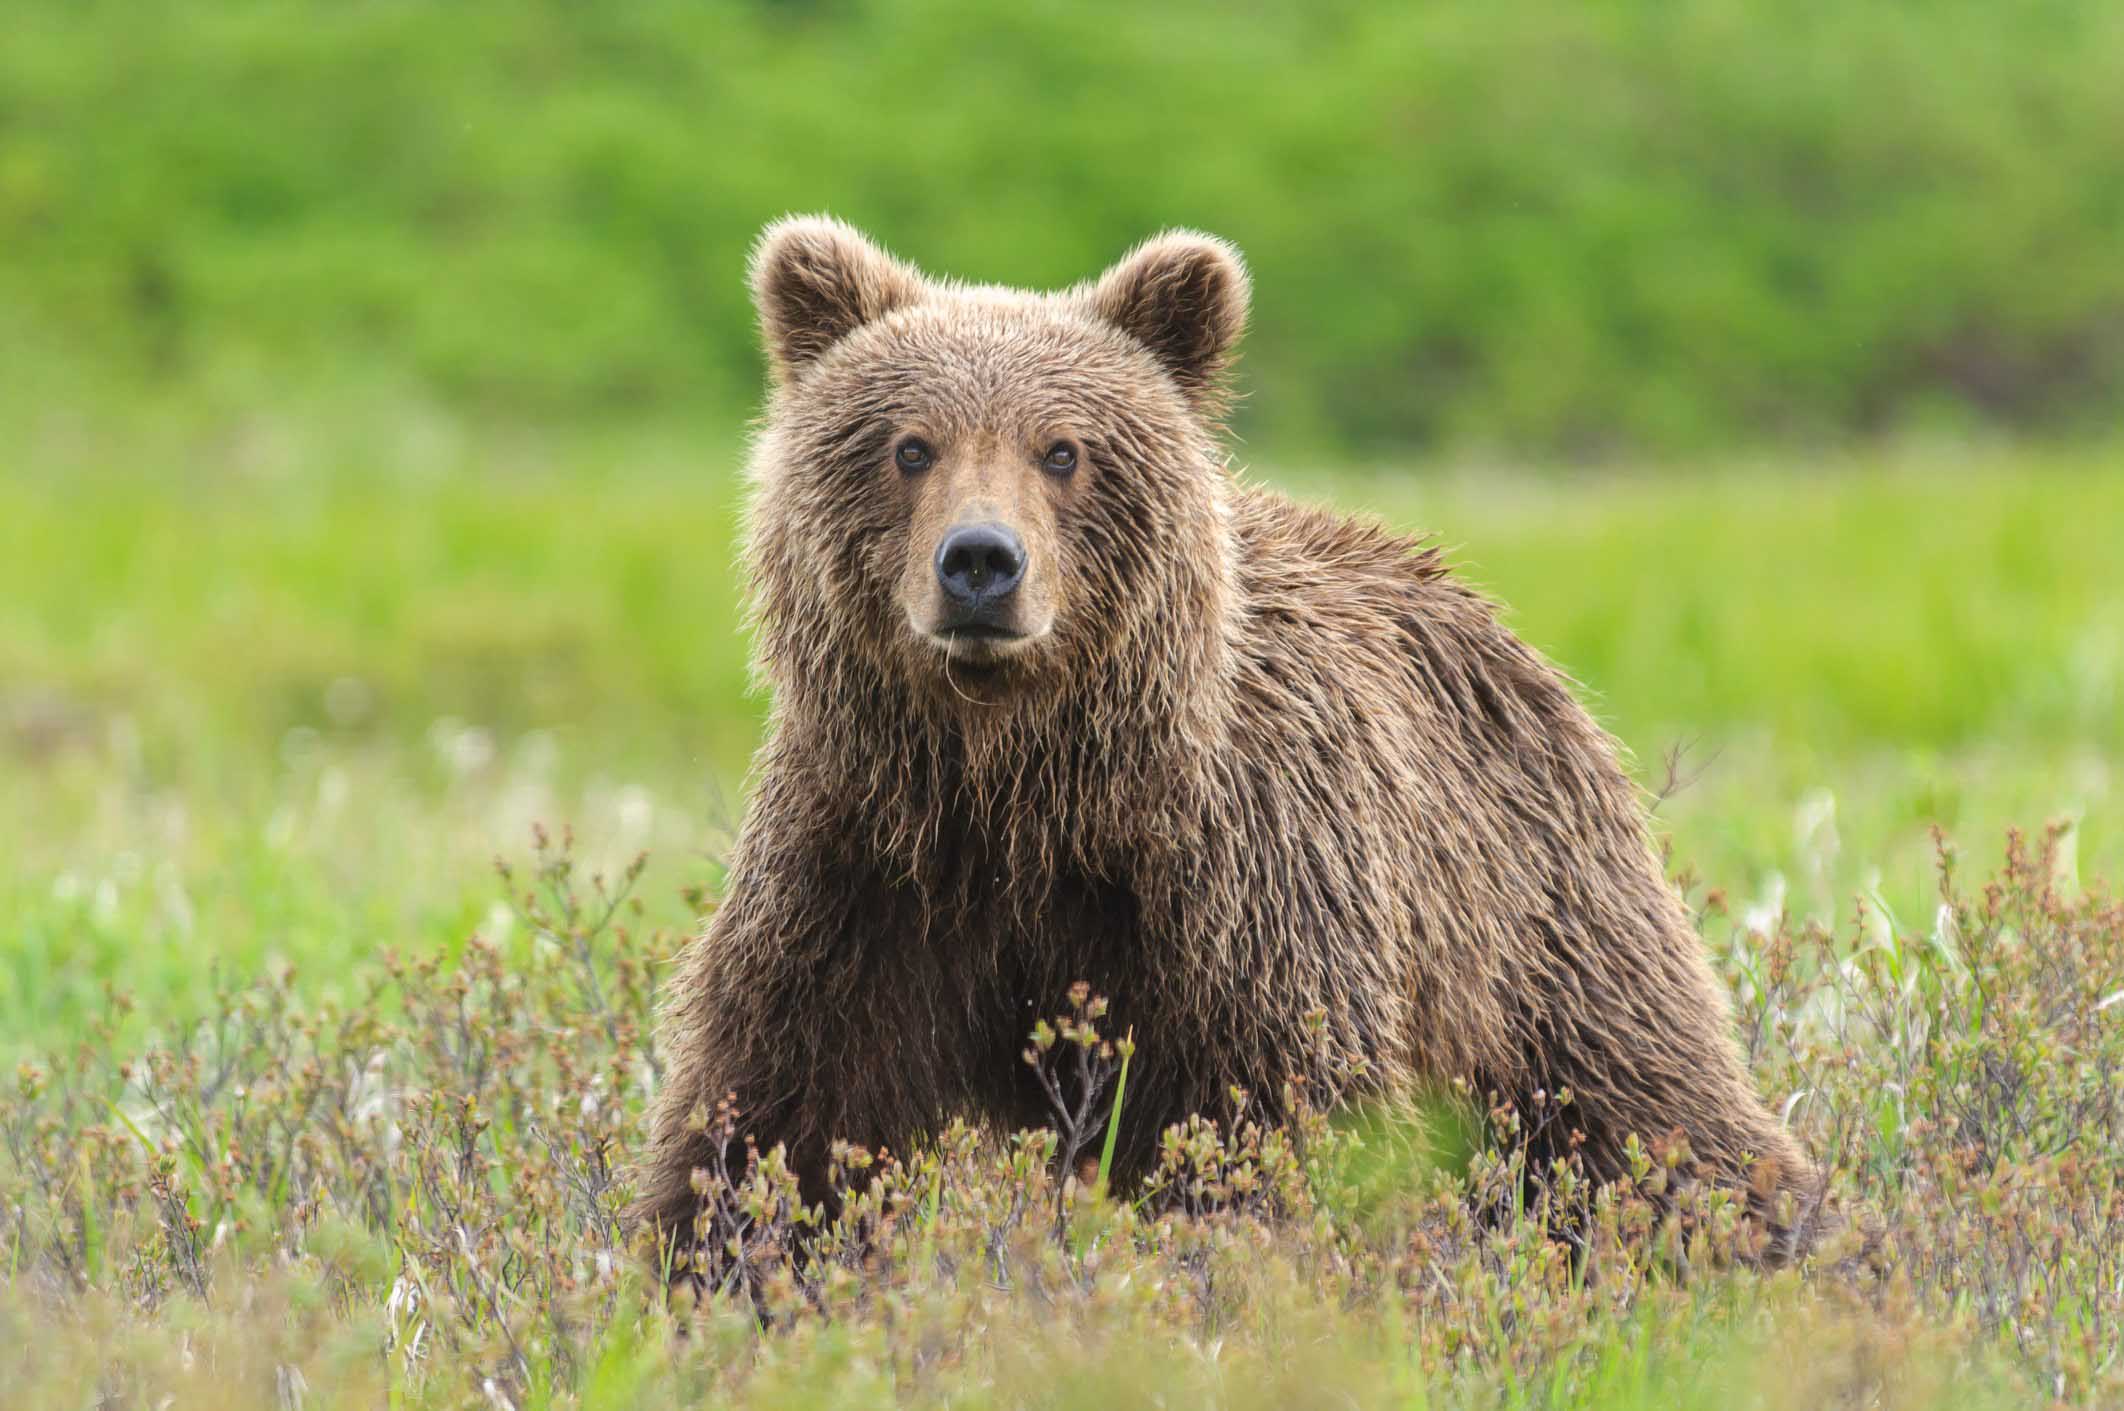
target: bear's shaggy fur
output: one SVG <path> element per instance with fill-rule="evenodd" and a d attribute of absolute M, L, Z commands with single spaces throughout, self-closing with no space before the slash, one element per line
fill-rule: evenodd
<path fill-rule="evenodd" d="M 1223 375 L 1246 316 L 1248 281 L 1236 252 L 1210 237 L 1173 232 L 1143 245 L 1096 283 L 1051 295 L 931 281 L 830 220 L 800 218 L 765 232 L 752 271 L 774 382 L 756 450 L 748 550 L 758 663 L 774 707 L 723 903 L 668 985 L 663 1033 L 672 1071 L 657 1100 L 637 1213 L 682 1240 L 698 1205 L 692 1175 L 713 1153 L 696 1115 L 732 1093 L 761 1149 L 784 1142 L 809 1200 L 822 1197 L 831 1139 L 903 1151 L 959 1113 L 1007 1130 L 1051 1117 L 1020 1050 L 1078 979 L 1115 1000 L 1110 1030 L 1137 1038 L 1118 1155 L 1124 1177 L 1149 1166 L 1162 1128 L 1192 1112 L 1221 1112 L 1235 1083 L 1271 1107 L 1291 1077 L 1326 1084 L 1325 1052 L 1364 1058 L 1375 1091 L 1451 1079 L 1519 1101 L 1569 1088 L 1588 1169 L 1616 1175 L 1630 1133 L 1653 1145 L 1680 1131 L 1703 1176 L 1749 1190 L 1759 1213 L 1814 1181 L 1809 1162 L 1757 1096 L 1729 1038 L 1727 1000 L 1651 847 L 1641 802 L 1608 740 L 1559 676 L 1421 543 L 1242 484 L 1219 451 Z M 997 645 L 937 624 L 938 534 L 981 517 L 1011 524 L 1027 547 L 1021 637 Z"/>

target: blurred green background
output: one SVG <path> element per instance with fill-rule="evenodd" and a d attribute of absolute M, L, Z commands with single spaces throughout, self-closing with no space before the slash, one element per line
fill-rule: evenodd
<path fill-rule="evenodd" d="M 277 958 L 339 985 L 387 948 L 447 947 L 491 919 L 483 859 L 519 847 L 530 819 L 571 820 L 596 857 L 656 850 L 655 885 L 713 873 L 765 704 L 747 690 L 734 551 L 743 437 L 760 379 L 741 267 L 758 227 L 788 210 L 832 210 L 934 272 L 1034 286 L 1075 282 L 1168 223 L 1212 229 L 1245 249 L 1257 284 L 1236 433 L 1251 476 L 1439 533 L 1527 636 L 1575 674 L 1656 787 L 1677 744 L 1689 785 L 1659 805 L 1676 856 L 1751 906 L 1843 914 L 1856 892 L 1921 925 L 1933 821 L 1989 852 L 2007 823 L 2074 817 L 2087 870 L 2118 870 L 2117 769 L 2124 731 L 2124 487 L 2115 422 L 2124 376 L 2124 12 L 2107 0 L 1831 4 L 1761 0 L 1262 5 L 729 3 L 13 3 L 0 28 L 0 1032 L 40 1043 L 77 1033 L 115 982 L 160 1017 Z"/>
<path fill-rule="evenodd" d="M 1299 5 L 810 0 L 778 3 L 113 3 L 13 0 L 0 53 L 0 232 L 12 401 L 36 423 L 54 395 L 120 377 L 131 390 L 199 396 L 217 413 L 374 386 L 515 419 L 635 418 L 650 410 L 740 415 L 757 377 L 737 267 L 760 224 L 791 209 L 841 213 L 922 264 L 970 278 L 1049 286 L 1084 278 L 1144 233 L 1174 222 L 1209 227 L 1242 245 L 1259 275 L 1245 434 L 1265 444 L 1395 456 L 1436 446 L 1578 456 L 1829 438 L 1919 426 L 2075 429 L 2102 422 L 2124 389 L 2124 10 L 2107 0 L 1840 2 L 1833 0 L 1496 0 L 1410 5 L 1344 0 Z"/>

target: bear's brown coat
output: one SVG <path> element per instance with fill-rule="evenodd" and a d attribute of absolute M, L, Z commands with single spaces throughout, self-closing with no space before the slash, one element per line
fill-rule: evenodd
<path fill-rule="evenodd" d="M 1810 1164 L 1757 1095 L 1730 1039 L 1727 1000 L 1649 843 L 1645 814 L 1612 744 L 1558 675 L 1419 542 L 1241 483 L 1219 452 L 1222 374 L 1246 315 L 1247 277 L 1234 251 L 1210 238 L 1175 232 L 1142 246 L 1096 284 L 1048 295 L 930 281 L 831 220 L 790 219 L 764 234 L 753 271 L 775 385 L 756 451 L 748 549 L 758 669 L 773 690 L 772 719 L 722 905 L 668 984 L 663 1033 L 672 1071 L 656 1102 L 638 1212 L 682 1239 L 697 1205 L 692 1175 L 712 1151 L 692 1116 L 732 1093 L 761 1148 L 784 1142 L 810 1199 L 821 1196 L 830 1139 L 904 1151 L 958 1113 L 1012 1129 L 1050 1118 L 1020 1049 L 1077 979 L 1108 995 L 1138 1043 L 1121 1133 L 1121 1174 L 1145 1170 L 1162 1127 L 1193 1111 L 1220 1112 L 1234 1083 L 1272 1105 L 1288 1078 L 1328 1079 L 1310 1014 L 1325 1011 L 1327 1050 L 1365 1058 L 1377 1090 L 1453 1078 L 1520 1101 L 1569 1088 L 1591 1172 L 1617 1174 L 1626 1137 L 1684 1133 L 1702 1173 L 1767 1197 L 1811 1183 Z M 1016 655 L 966 655 L 925 627 L 921 587 L 937 529 L 968 503 L 1019 517 L 1053 627 Z M 1043 472 L 1040 447 L 1061 436 L 1082 455 L 1066 481 Z M 936 468 L 909 474 L 894 450 L 915 429 Z"/>

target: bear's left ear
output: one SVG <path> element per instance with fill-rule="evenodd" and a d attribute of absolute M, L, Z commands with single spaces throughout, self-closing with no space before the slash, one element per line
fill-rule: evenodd
<path fill-rule="evenodd" d="M 1139 246 L 1100 278 L 1090 295 L 1093 308 L 1100 317 L 1137 339 L 1169 372 L 1195 409 L 1215 415 L 1222 407 L 1222 379 L 1248 316 L 1250 289 L 1244 262 L 1234 247 L 1214 237 L 1190 231 L 1168 231 Z"/>
<path fill-rule="evenodd" d="M 751 280 L 763 336 L 776 381 L 787 381 L 856 329 L 921 298 L 926 285 L 919 274 L 875 246 L 855 229 L 828 216 L 785 217 L 763 231 L 751 260 Z"/>

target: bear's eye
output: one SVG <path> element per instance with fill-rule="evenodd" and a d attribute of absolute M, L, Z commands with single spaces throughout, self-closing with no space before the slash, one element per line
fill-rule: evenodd
<path fill-rule="evenodd" d="M 934 453 L 927 443 L 918 438 L 911 437 L 900 444 L 895 455 L 896 463 L 901 470 L 910 473 L 916 473 L 928 469 L 934 461 Z"/>
<path fill-rule="evenodd" d="M 1042 459 L 1042 466 L 1046 471 L 1059 476 L 1065 476 L 1073 472 L 1076 467 L 1078 458 L 1076 448 L 1067 442 L 1060 442 L 1049 448 Z"/>

